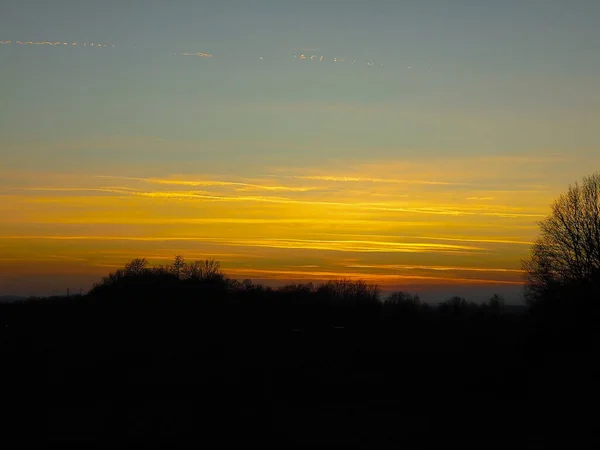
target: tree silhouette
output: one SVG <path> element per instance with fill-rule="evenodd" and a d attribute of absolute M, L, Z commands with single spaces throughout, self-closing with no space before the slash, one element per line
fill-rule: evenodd
<path fill-rule="evenodd" d="M 402 291 L 394 292 L 385 299 L 382 306 L 382 319 L 388 321 L 396 322 L 400 321 L 404 323 L 405 329 L 408 322 L 416 322 L 418 317 L 424 312 L 425 306 L 421 301 L 418 294 L 412 295 Z"/>
<path fill-rule="evenodd" d="M 421 304 L 420 298 L 418 294 L 412 295 L 402 291 L 392 293 L 386 300 L 384 304 L 389 305 L 405 305 L 409 307 L 419 307 Z"/>
<path fill-rule="evenodd" d="M 488 303 L 488 307 L 495 309 L 500 309 L 504 307 L 505 305 L 505 299 L 501 296 L 497 294 L 494 294 L 490 299 Z"/>
<path fill-rule="evenodd" d="M 126 264 L 125 269 L 125 275 L 141 275 L 145 272 L 147 268 L 148 262 L 145 258 L 135 258 L 130 263 Z"/>
<path fill-rule="evenodd" d="M 447 315 L 459 315 L 463 313 L 475 305 L 469 302 L 465 298 L 457 296 L 453 296 L 453 297 L 439 304 L 439 309 L 442 314 Z"/>
<path fill-rule="evenodd" d="M 522 263 L 526 274 L 526 298 L 530 304 L 571 286 L 579 286 L 598 279 L 600 272 L 600 172 L 591 176 L 583 178 L 582 184 L 577 183 L 555 201 L 552 206 L 552 213 L 539 224 L 541 235 L 532 247 L 531 256 Z"/>
<path fill-rule="evenodd" d="M 176 275 L 179 278 L 181 278 L 185 272 L 186 267 L 186 263 L 183 256 L 179 255 L 174 256 L 174 261 L 171 267 L 172 273 Z"/>
<path fill-rule="evenodd" d="M 347 278 L 338 279 L 332 280 L 320 286 L 318 290 L 324 295 L 328 296 L 333 302 L 344 302 L 351 301 L 365 303 L 369 303 L 378 302 L 380 291 L 379 285 L 373 284 L 369 284 L 362 280 L 358 280 L 354 281 Z"/>
<path fill-rule="evenodd" d="M 196 281 L 218 281 L 226 279 L 220 269 L 220 264 L 217 260 L 209 259 L 202 261 L 196 261 L 186 264 L 182 267 L 185 279 Z"/>

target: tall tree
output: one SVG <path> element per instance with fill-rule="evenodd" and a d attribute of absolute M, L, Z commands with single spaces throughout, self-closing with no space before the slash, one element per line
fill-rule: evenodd
<path fill-rule="evenodd" d="M 556 291 L 571 286 L 579 286 L 598 279 L 600 272 L 600 171 L 592 176 L 584 177 L 582 182 L 569 187 L 568 192 L 562 195 L 553 203 L 551 214 L 539 224 L 541 235 L 532 247 L 530 257 L 523 262 L 523 268 L 526 273 L 526 297 L 528 301 L 535 302 Z"/>

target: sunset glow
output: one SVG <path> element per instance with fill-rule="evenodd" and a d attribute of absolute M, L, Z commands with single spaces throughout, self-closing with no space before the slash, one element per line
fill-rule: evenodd
<path fill-rule="evenodd" d="M 600 166 L 600 143 L 596 123 L 600 113 L 597 54 L 578 43 L 586 30 L 598 38 L 598 29 L 578 16 L 576 33 L 567 18 L 541 41 L 534 36 L 544 24 L 534 9 L 523 8 L 507 36 L 503 9 L 488 14 L 464 5 L 442 23 L 425 8 L 406 11 L 389 3 L 382 15 L 368 8 L 341 18 L 338 9 L 319 5 L 319 15 L 305 7 L 244 6 L 213 14 L 189 5 L 189 11 L 160 6 L 159 11 L 139 13 L 113 2 L 119 13 L 78 13 L 61 7 L 48 14 L 21 6 L 20 21 L 0 13 L 0 64 L 2 68 L 0 116 L 0 294 L 42 294 L 89 287 L 100 278 L 135 257 L 145 257 L 153 264 L 168 264 L 177 253 L 188 259 L 218 258 L 226 275 L 265 282 L 322 281 L 339 277 L 362 278 L 388 289 L 426 290 L 433 286 L 461 287 L 488 286 L 487 294 L 510 285 L 516 293 L 522 282 L 521 259 L 526 256 L 553 199 L 574 182 Z M 489 31 L 489 36 L 473 36 L 461 18 L 467 15 Z M 558 43 L 573 50 L 552 53 Z M 548 17 L 559 14 L 548 5 Z M 358 32 L 367 23 L 371 33 Z"/>
<path fill-rule="evenodd" d="M 1 245 L 4 250 L 0 262 L 4 272 L 17 279 L 28 274 L 74 273 L 84 286 L 108 271 L 121 266 L 133 257 L 144 257 L 156 264 L 168 264 L 175 254 L 182 254 L 188 259 L 213 258 L 221 260 L 224 271 L 234 277 L 277 281 L 296 280 L 316 282 L 341 277 L 366 279 L 387 289 L 445 284 L 478 284 L 519 285 L 523 279 L 519 260 L 526 255 L 537 232 L 536 222 L 545 216 L 553 196 L 562 186 L 545 188 L 533 185 L 546 180 L 528 180 L 527 184 L 511 182 L 513 159 L 493 161 L 498 173 L 477 178 L 455 170 L 434 175 L 426 162 L 406 160 L 398 170 L 393 161 L 379 166 L 354 164 L 352 168 L 272 167 L 254 171 L 255 175 L 171 174 L 144 177 L 106 174 L 101 166 L 87 173 L 3 172 Z M 475 165 L 477 157 L 464 161 L 448 161 L 446 165 Z M 490 160 L 479 162 L 484 169 Z"/>

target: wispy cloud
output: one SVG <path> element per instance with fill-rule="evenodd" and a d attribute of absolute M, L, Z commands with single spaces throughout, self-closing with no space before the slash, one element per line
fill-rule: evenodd
<path fill-rule="evenodd" d="M 356 264 L 354 265 L 346 265 L 347 268 L 372 269 L 395 270 L 393 271 L 402 270 L 415 270 L 438 271 L 478 272 L 489 273 L 499 272 L 500 273 L 523 273 L 523 270 L 516 269 L 496 268 L 492 268 L 449 266 L 414 265 L 388 264 L 369 265 L 367 264 Z"/>
<path fill-rule="evenodd" d="M 395 242 L 390 242 L 371 240 L 329 240 L 307 239 L 262 239 L 260 240 L 235 240 L 231 241 L 232 244 L 265 247 L 296 249 L 307 249 L 330 250 L 349 252 L 416 253 L 439 252 L 465 252 L 482 251 L 486 249 L 472 246 L 443 244 Z"/>
<path fill-rule="evenodd" d="M 359 210 L 378 211 L 448 216 L 486 216 L 504 218 L 535 218 L 544 217 L 545 215 L 532 213 L 504 211 L 491 211 L 487 208 L 443 207 L 413 207 L 395 206 L 390 202 L 377 202 L 333 201 L 310 199 L 303 200 L 288 197 L 225 195 L 202 191 L 161 191 L 121 190 L 94 188 L 71 188 L 65 189 L 45 187 L 43 188 L 27 188 L 27 190 L 66 191 L 75 192 L 79 190 L 83 192 L 90 191 L 117 193 L 124 195 L 169 199 L 192 199 L 209 201 L 232 202 L 250 202 L 284 204 L 293 204 L 311 206 L 328 206 Z M 212 185 L 220 185 L 219 181 Z M 229 182 L 222 185 L 230 185 Z"/>
<path fill-rule="evenodd" d="M 213 56 L 212 54 L 203 52 L 196 52 L 192 53 L 190 52 L 186 52 L 184 53 L 180 53 L 181 56 L 193 56 L 205 58 L 212 58 Z"/>
<path fill-rule="evenodd" d="M 315 187 L 303 187 L 276 185 L 264 185 L 240 182 L 217 180 L 189 180 L 167 179 L 132 177 L 108 176 L 96 175 L 95 178 L 104 178 L 139 181 L 153 184 L 168 185 L 191 186 L 227 186 L 240 187 L 246 190 L 256 189 L 256 190 L 279 191 L 301 192 L 305 192 L 316 189 Z"/>
<path fill-rule="evenodd" d="M 77 43 L 79 42 L 54 41 L 33 41 L 31 40 L 27 41 L 23 41 L 17 40 L 15 43 L 18 45 L 46 45 L 55 47 L 59 46 L 66 47 L 68 46 L 73 47 L 80 45 L 84 47 L 88 46 L 88 42 Z M 96 47 L 100 48 L 109 47 L 115 47 L 114 43 L 111 45 L 100 43 L 90 42 L 89 45 L 91 47 Z M 9 40 L 10 41 L 0 41 L 0 44 L 10 44 L 13 42 Z"/>
<path fill-rule="evenodd" d="M 307 175 L 294 175 L 290 177 L 301 179 L 342 182 L 359 182 L 376 183 L 399 184 L 412 184 L 435 185 L 466 185 L 467 183 L 426 180 L 404 179 L 379 178 L 369 177 L 341 176 Z"/>
<path fill-rule="evenodd" d="M 481 237 L 475 238 L 466 236 L 462 237 L 438 236 L 426 236 L 416 235 L 412 236 L 408 235 L 386 235 L 366 233 L 357 234 L 349 233 L 334 233 L 320 232 L 319 235 L 329 235 L 348 238 L 351 237 L 356 237 L 386 239 L 419 240 L 431 241 L 464 242 L 471 242 L 489 244 L 500 244 L 523 245 L 529 246 L 533 244 L 533 241 L 518 240 L 512 239 L 490 238 Z M 419 226 L 418 222 L 415 226 Z"/>
<path fill-rule="evenodd" d="M 423 237 L 419 237 L 419 239 L 437 240 L 450 241 L 469 242 L 488 243 L 513 244 L 520 245 L 530 245 L 534 242 L 529 241 L 517 240 L 506 239 L 480 238 L 473 238 L 465 237 L 461 238 L 439 237 Z"/>
<path fill-rule="evenodd" d="M 111 188 L 97 188 L 75 187 L 15 187 L 10 190 L 21 191 L 46 192 L 95 192 L 117 194 L 126 195 L 130 195 L 139 191 L 135 189 L 127 187 Z"/>
<path fill-rule="evenodd" d="M 431 194 L 427 192 L 417 195 L 401 194 L 383 187 L 389 185 L 410 183 L 409 180 L 393 179 L 373 177 L 349 177 L 314 175 L 292 175 L 291 179 L 310 179 L 319 185 L 296 185 L 274 180 L 279 182 L 270 183 L 222 179 L 199 179 L 144 177 L 133 177 L 114 175 L 95 175 L 82 181 L 82 186 L 58 186 L 25 186 L 9 188 L 16 191 L 20 190 L 29 192 L 102 193 L 121 196 L 140 197 L 170 200 L 182 200 L 204 202 L 223 202 L 249 204 L 253 203 L 303 207 L 302 211 L 288 211 L 285 215 L 296 215 L 308 212 L 307 208 L 335 208 L 336 214 L 366 214 L 381 213 L 412 215 L 433 215 L 443 217 L 489 217 L 507 219 L 532 219 L 546 216 L 536 211 L 528 211 L 523 208 L 495 203 L 462 203 L 443 201 L 445 191 Z M 365 201 L 369 196 L 374 197 L 369 190 L 361 187 L 365 183 L 378 183 L 383 186 L 376 191 L 381 201 Z M 444 181 L 415 180 L 414 185 L 438 185 L 450 190 L 454 184 Z M 110 180 L 120 180 L 120 186 L 93 185 L 93 180 Z M 152 186 L 172 186 L 175 190 L 157 190 Z M 243 195 L 243 192 L 261 191 L 261 195 Z M 203 186 L 204 190 L 176 189 Z M 127 182 L 136 182 L 142 185 L 123 186 Z M 347 182 L 354 184 L 351 188 L 343 186 Z M 287 195 L 272 195 L 276 193 L 286 193 Z M 386 220 L 393 220 L 390 215 Z"/>
<path fill-rule="evenodd" d="M 516 193 L 514 185 L 485 190 L 477 179 L 447 176 L 446 171 L 424 170 L 407 161 L 399 164 L 345 165 L 324 163 L 319 167 L 293 167 L 281 171 L 264 168 L 264 172 L 220 171 L 205 169 L 179 174 L 121 168 L 115 173 L 110 171 L 74 174 L 34 173 L 0 173 L 0 215 L 10 217 L 0 228 L 0 243 L 6 251 L 2 258 L 32 257 L 41 260 L 69 261 L 46 256 L 59 254 L 86 259 L 77 263 L 113 268 L 130 257 L 143 256 L 159 262 L 170 260 L 174 254 L 193 255 L 213 255 L 227 263 L 227 273 L 281 280 L 290 279 L 328 279 L 339 276 L 353 276 L 388 285 L 419 284 L 486 283 L 521 284 L 521 272 L 510 267 L 509 259 L 524 256 L 535 237 L 536 220 L 544 215 L 537 193 Z M 135 138 L 131 143 L 143 147 Z"/>
<path fill-rule="evenodd" d="M 2 239 L 23 240 L 66 240 L 113 241 L 117 240 L 130 241 L 188 241 L 211 242 L 226 246 L 243 247 L 265 247 L 279 249 L 296 249 L 323 250 L 344 252 L 373 253 L 460 253 L 482 251 L 486 248 L 462 245 L 439 244 L 425 243 L 390 242 L 371 240 L 333 240 L 268 238 L 258 239 L 243 239 L 197 236 L 167 236 L 163 237 L 145 236 L 110 236 L 88 235 L 14 235 L 10 236 L 3 236 Z"/>
<path fill-rule="evenodd" d="M 342 278 L 359 279 L 371 282 L 380 283 L 388 285 L 393 284 L 403 284 L 409 282 L 420 282 L 423 284 L 429 284 L 433 282 L 448 284 L 492 284 L 523 285 L 521 281 L 498 280 L 492 279 L 470 278 L 445 277 L 429 276 L 390 274 L 375 274 L 368 272 L 324 271 L 305 271 L 245 268 L 236 268 L 227 270 L 232 275 L 236 275 L 257 276 L 269 279 L 282 280 L 296 279 L 317 280 L 325 281 L 331 279 Z"/>

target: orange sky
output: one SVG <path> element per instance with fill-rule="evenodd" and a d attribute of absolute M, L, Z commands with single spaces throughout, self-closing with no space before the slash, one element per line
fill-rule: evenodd
<path fill-rule="evenodd" d="M 471 286 L 488 287 L 489 292 L 521 285 L 520 259 L 526 256 L 538 231 L 536 223 L 548 213 L 551 201 L 566 187 L 557 183 L 549 186 L 547 173 L 561 161 L 566 172 L 578 170 L 577 161 L 561 156 L 547 157 L 533 155 L 455 158 L 426 161 L 415 158 L 398 161 L 327 162 L 287 167 L 275 164 L 252 169 L 250 177 L 237 167 L 228 175 L 216 175 L 216 169 L 209 168 L 204 176 L 194 168 L 188 174 L 169 174 L 155 168 L 155 176 L 141 176 L 135 166 L 121 166 L 116 173 L 99 166 L 68 173 L 36 171 L 3 171 L 0 210 L 1 288 L 7 294 L 31 294 L 85 290 L 96 280 L 135 257 L 144 257 L 154 264 L 166 264 L 178 253 L 189 259 L 215 258 L 221 261 L 224 272 L 235 278 L 250 278 L 264 282 L 321 281 L 343 276 L 377 282 L 386 290 L 407 288 L 424 292 L 445 286 L 448 293 Z M 536 166 L 538 176 L 527 176 L 519 171 Z"/>
<path fill-rule="evenodd" d="M 93 282 L 135 257 L 146 257 L 153 264 L 166 263 L 179 253 L 188 259 L 217 258 L 228 275 L 267 282 L 320 281 L 340 276 L 361 277 L 390 289 L 486 296 L 498 291 L 520 292 L 520 263 L 538 234 L 537 222 L 549 213 L 551 201 L 572 184 L 600 168 L 600 59 L 598 55 L 600 1 L 487 2 L 435 0 L 353 2 L 232 0 L 229 8 L 188 1 L 155 2 L 152 8 L 139 8 L 121 0 L 97 2 L 54 0 L 50 9 L 35 2 L 15 2 L 0 12 L 0 294 L 46 294 L 89 289 Z"/>

